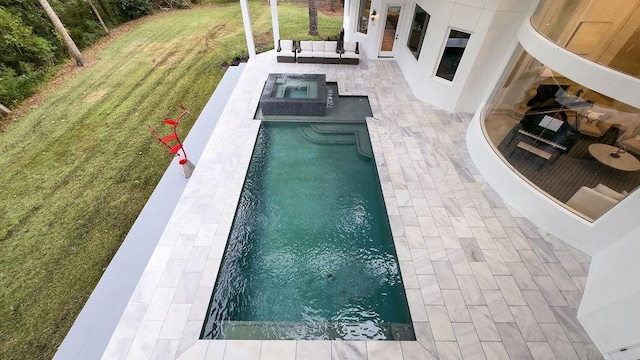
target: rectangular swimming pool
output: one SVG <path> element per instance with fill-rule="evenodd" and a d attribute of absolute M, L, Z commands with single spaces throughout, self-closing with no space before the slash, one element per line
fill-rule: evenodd
<path fill-rule="evenodd" d="M 411 340 L 415 339 L 392 237 L 369 139 L 366 124 L 263 122 L 256 143 L 201 336 L 205 339 L 294 339 Z"/>

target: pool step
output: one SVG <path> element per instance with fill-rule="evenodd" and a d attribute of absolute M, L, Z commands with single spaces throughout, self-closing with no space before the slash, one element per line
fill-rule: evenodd
<path fill-rule="evenodd" d="M 363 324 L 314 323 L 306 322 L 293 323 L 281 322 L 239 321 L 224 321 L 222 327 L 223 339 L 245 339 L 249 340 L 268 339 L 287 339 L 328 340 L 340 339 L 349 340 L 394 340 L 411 341 L 416 339 L 412 325 L 395 323 Z M 370 335 L 348 336 L 355 332 L 359 335 L 369 331 Z"/>
<path fill-rule="evenodd" d="M 366 127 L 360 125 L 346 124 L 314 124 L 307 128 L 300 128 L 302 135 L 309 141 L 319 144 L 355 144 L 359 153 L 363 156 L 369 158 L 373 158 L 373 152 Z"/>

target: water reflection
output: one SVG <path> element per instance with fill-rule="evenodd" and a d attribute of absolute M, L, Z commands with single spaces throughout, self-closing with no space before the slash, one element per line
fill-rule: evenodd
<path fill-rule="evenodd" d="M 333 134 L 329 128 L 323 128 L 321 135 L 310 140 L 299 127 L 312 131 L 313 124 L 268 123 L 261 129 L 241 197 L 203 332 L 203 338 L 322 339 L 414 339 L 410 317 L 374 162 L 360 154 L 355 139 L 367 128 L 346 132 L 339 125 Z M 400 325 L 410 330 L 399 334 L 396 328 Z"/>

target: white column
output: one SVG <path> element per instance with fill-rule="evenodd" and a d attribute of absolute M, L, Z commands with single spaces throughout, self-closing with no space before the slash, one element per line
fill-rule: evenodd
<path fill-rule="evenodd" d="M 351 40 L 352 25 L 351 25 L 353 20 L 351 15 L 352 11 L 351 6 L 352 8 L 352 1 L 350 0 L 344 0 L 343 11 L 343 24 L 342 26 L 345 32 L 345 39 L 343 40 L 347 41 Z"/>
<path fill-rule="evenodd" d="M 280 40 L 279 27 L 279 20 L 277 6 L 277 0 L 270 0 L 271 15 L 272 21 L 272 27 L 274 43 L 274 48 L 276 48 L 277 50 L 278 42 L 279 38 Z"/>
<path fill-rule="evenodd" d="M 249 59 L 255 58 L 256 54 L 255 49 L 254 39 L 253 37 L 251 23 L 248 8 L 248 0 L 240 0 L 241 9 L 242 15 L 245 34 L 248 49 Z"/>

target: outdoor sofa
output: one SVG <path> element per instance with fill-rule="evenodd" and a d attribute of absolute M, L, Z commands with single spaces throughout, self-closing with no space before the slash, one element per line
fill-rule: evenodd
<path fill-rule="evenodd" d="M 331 63 L 338 64 L 340 59 L 340 54 L 337 41 L 300 41 L 299 43 L 297 55 L 296 55 L 298 63 Z"/>
<path fill-rule="evenodd" d="M 359 55 L 358 42 L 351 42 L 347 41 L 342 43 L 338 41 L 306 41 L 284 40 L 278 40 L 277 57 L 277 61 L 291 63 L 295 62 L 302 63 L 341 64 L 359 64 Z"/>

